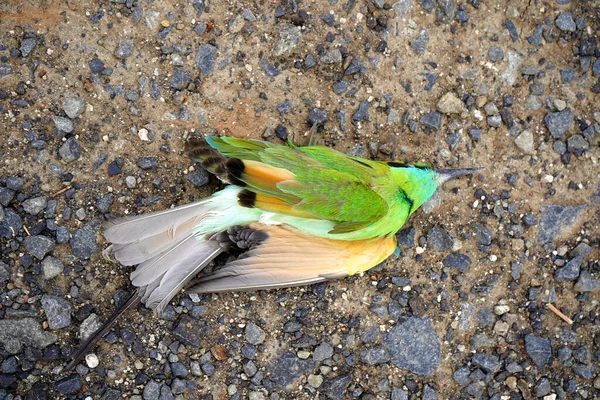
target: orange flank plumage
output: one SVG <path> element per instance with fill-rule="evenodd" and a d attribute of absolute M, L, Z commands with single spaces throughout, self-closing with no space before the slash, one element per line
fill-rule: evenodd
<path fill-rule="evenodd" d="M 243 173 L 245 179 L 249 184 L 265 186 L 267 182 L 269 183 L 273 182 L 273 189 L 276 189 L 275 184 L 283 181 L 292 180 L 295 178 L 295 174 L 285 169 L 271 166 L 261 162 L 248 160 L 242 160 L 245 166 Z"/>
<path fill-rule="evenodd" d="M 253 207 L 255 207 L 268 212 L 279 213 L 298 217 L 309 218 L 316 218 L 312 215 L 304 212 L 299 211 L 295 211 L 291 206 L 278 198 L 257 194 L 254 200 Z"/>
<path fill-rule="evenodd" d="M 249 227 L 268 234 L 267 239 L 241 257 L 210 275 L 196 281 L 197 285 L 188 291 L 198 293 L 205 293 L 240 290 L 251 290 L 284 287 L 315 283 L 351 275 L 368 270 L 389 257 L 397 246 L 395 236 L 353 241 L 342 241 L 316 237 L 293 228 L 280 225 L 266 225 L 259 223 L 250 223 Z"/>

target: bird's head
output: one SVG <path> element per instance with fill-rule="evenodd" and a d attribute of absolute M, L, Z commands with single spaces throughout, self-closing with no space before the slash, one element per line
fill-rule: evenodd
<path fill-rule="evenodd" d="M 450 169 L 434 170 L 430 166 L 423 164 L 410 164 L 393 162 L 389 162 L 391 173 L 393 180 L 399 184 L 403 190 L 408 200 L 412 204 L 410 212 L 411 214 L 419 208 L 424 203 L 431 198 L 435 191 L 447 181 L 483 170 L 485 168 L 472 168 Z"/>

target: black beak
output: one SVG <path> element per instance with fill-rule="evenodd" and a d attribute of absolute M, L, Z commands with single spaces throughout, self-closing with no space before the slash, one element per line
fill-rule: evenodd
<path fill-rule="evenodd" d="M 442 185 L 446 182 L 462 176 L 472 174 L 486 169 L 484 168 L 462 168 L 460 169 L 444 169 L 436 171 L 438 175 L 436 181 L 438 187 Z"/>

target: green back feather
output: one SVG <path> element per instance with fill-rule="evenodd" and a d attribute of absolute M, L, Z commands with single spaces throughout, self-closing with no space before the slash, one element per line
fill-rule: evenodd
<path fill-rule="evenodd" d="M 347 155 L 332 149 L 318 146 L 294 147 L 276 145 L 261 141 L 222 137 L 209 137 L 205 140 L 213 148 L 226 157 L 257 161 L 292 172 L 295 176 L 293 180 L 284 181 L 277 184 L 280 193 L 254 185 L 251 189 L 257 193 L 277 197 L 291 205 L 295 211 L 308 213 L 319 219 L 333 221 L 334 227 L 322 236 L 350 240 L 394 234 L 412 213 L 432 195 L 436 189 L 435 172 L 428 168 L 420 166 L 394 164 L 390 167 L 386 162 L 373 161 Z M 286 217 L 281 217 L 287 221 L 296 221 Z"/>

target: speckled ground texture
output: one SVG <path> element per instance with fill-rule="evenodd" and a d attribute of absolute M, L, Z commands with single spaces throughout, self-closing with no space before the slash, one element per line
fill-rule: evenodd
<path fill-rule="evenodd" d="M 191 0 L 34 1 L 4 0 L 0 6 L 0 399 L 305 399 L 320 398 L 343 399 L 591 399 L 600 397 L 600 191 L 599 160 L 600 114 L 600 1 L 529 1 L 433 0 L 225 1 Z M 214 192 L 222 185 L 185 156 L 182 143 L 192 135 L 218 134 L 280 142 L 287 136 L 297 145 L 307 145 L 313 124 L 315 143 L 372 159 L 428 162 L 438 168 L 482 166 L 487 171 L 450 183 L 398 233 L 400 254 L 363 275 L 309 287 L 252 293 L 176 297 L 160 320 L 142 306 L 127 316 L 73 372 L 60 371 L 85 335 L 90 335 L 131 292 L 127 269 L 103 255 L 102 225 L 107 219 L 185 204 Z M 570 325 L 549 309 L 549 302 L 574 321 Z"/>

